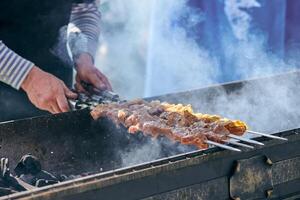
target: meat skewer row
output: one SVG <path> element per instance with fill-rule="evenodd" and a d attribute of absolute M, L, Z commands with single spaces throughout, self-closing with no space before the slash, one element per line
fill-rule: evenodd
<path fill-rule="evenodd" d="M 234 121 L 217 116 L 197 113 L 194 113 L 190 105 L 186 106 L 180 104 L 174 105 L 176 104 L 161 103 L 158 101 L 147 102 L 143 100 L 128 101 L 130 102 L 120 103 L 102 104 L 93 109 L 91 113 L 92 116 L 95 120 L 102 117 L 106 117 L 112 120 L 116 125 L 122 125 L 128 129 L 128 132 L 134 134 L 138 132 L 142 132 L 146 135 L 151 135 L 152 137 L 165 136 L 172 140 L 177 141 L 183 144 L 194 145 L 201 149 L 204 149 L 208 147 L 208 141 L 216 142 L 221 144 L 228 139 L 229 135 L 233 135 L 240 136 L 244 134 L 247 129 L 246 124 L 240 121 Z"/>

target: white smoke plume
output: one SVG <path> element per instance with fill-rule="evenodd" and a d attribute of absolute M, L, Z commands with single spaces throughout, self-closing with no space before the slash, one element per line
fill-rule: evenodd
<path fill-rule="evenodd" d="M 222 66 L 217 56 L 205 49 L 201 44 L 197 44 L 195 38 L 190 36 L 186 29 L 176 24 L 177 19 L 188 15 L 185 19 L 186 26 L 192 30 L 195 25 L 205 22 L 207 18 L 205 11 L 194 12 L 187 4 L 187 0 L 149 0 L 145 1 L 137 0 L 110 0 L 102 3 L 101 7 L 103 19 L 102 43 L 96 58 L 96 63 L 112 81 L 114 89 L 123 97 L 128 99 L 139 97 L 151 96 L 199 88 L 213 84 L 218 82 L 218 78 L 221 74 Z M 201 97 L 192 95 L 185 99 L 175 100 L 185 103 L 191 103 L 200 112 L 208 112 L 212 114 L 219 114 L 226 117 L 245 120 L 253 130 L 270 132 L 296 127 L 300 119 L 300 111 L 294 110 L 300 102 L 297 97 L 296 80 L 285 79 L 281 81 L 256 84 L 247 84 L 237 93 L 228 94 L 222 88 L 216 91 L 212 101 L 202 101 Z M 235 38 L 222 38 L 224 58 L 236 67 L 232 73 L 240 79 L 245 79 L 270 75 L 295 69 L 296 68 L 268 50 L 265 34 L 251 31 L 253 20 L 247 9 L 260 9 L 261 5 L 260 0 L 223 0 L 224 11 Z M 159 144 L 153 141 L 148 144 L 138 147 L 136 146 L 123 154 L 122 159 L 125 166 L 159 158 L 161 154 L 161 148 Z"/>
<path fill-rule="evenodd" d="M 145 96 L 150 96 L 185 90 L 193 88 L 198 88 L 204 85 L 210 84 L 214 82 L 218 74 L 217 64 L 213 59 L 211 55 L 203 49 L 199 47 L 193 38 L 189 38 L 185 29 L 175 23 L 182 17 L 187 17 L 186 22 L 190 28 L 204 20 L 201 14 L 203 13 L 194 13 L 187 16 L 185 14 L 193 10 L 186 6 L 186 1 L 182 0 L 175 1 L 161 1 L 157 0 L 154 5 L 154 11 L 152 12 L 149 41 L 147 63 L 146 68 L 147 70 L 145 84 Z"/>
<path fill-rule="evenodd" d="M 256 7 L 261 7 L 260 3 L 256 0 L 225 0 L 224 3 L 224 10 L 232 28 L 235 35 L 237 39 L 242 40 L 247 40 L 249 36 L 250 22 L 251 24 L 252 18 L 245 10 L 245 9 Z"/>
<path fill-rule="evenodd" d="M 103 1 L 101 8 L 103 19 L 102 43 L 96 58 L 97 64 L 112 81 L 115 91 L 125 98 L 129 99 L 137 97 L 151 96 L 207 86 L 213 83 L 218 83 L 218 78 L 222 73 L 223 64 L 218 56 L 207 50 L 195 41 L 195 37 L 187 29 L 193 30 L 197 25 L 205 22 L 208 17 L 204 10 L 194 10 L 187 4 L 188 0 L 166 1 L 151 0 L 147 1 L 130 0 L 126 1 L 117 0 Z M 248 1 L 224 0 L 224 11 L 226 19 L 229 23 L 235 38 L 227 38 L 225 33 L 221 41 L 225 60 L 232 63 L 233 75 L 240 79 L 263 76 L 280 72 L 293 68 L 285 63 L 283 59 L 269 52 L 266 45 L 266 37 L 262 34 L 251 32 L 253 18 L 246 10 L 262 7 L 259 0 Z M 175 22 L 184 18 L 185 28 Z"/>
<path fill-rule="evenodd" d="M 124 167 L 126 166 L 130 166 L 142 163 L 148 162 L 152 160 L 159 159 L 161 156 L 161 145 L 156 141 L 158 140 L 150 140 L 150 141 L 145 144 L 144 144 L 141 146 L 136 146 L 132 148 L 131 147 L 128 151 L 122 152 L 121 160 Z"/>
<path fill-rule="evenodd" d="M 154 0 L 148 1 L 129 0 L 128 2 L 118 1 L 111 1 L 110 6 L 111 10 L 108 15 L 103 14 L 103 21 L 107 20 L 111 22 L 110 26 L 104 27 L 103 34 L 103 42 L 97 58 L 97 63 L 111 79 L 117 92 L 128 98 L 156 95 L 176 91 L 186 90 L 188 88 L 196 88 L 213 83 L 218 73 L 217 63 L 208 52 L 203 49 L 198 47 L 194 40 L 189 38 L 182 27 L 174 25 L 173 21 L 184 15 L 189 11 L 185 0 L 173 1 L 158 1 Z M 192 25 L 204 20 L 201 13 L 196 13 L 189 17 L 188 22 Z M 115 32 L 110 31 L 115 28 Z"/>

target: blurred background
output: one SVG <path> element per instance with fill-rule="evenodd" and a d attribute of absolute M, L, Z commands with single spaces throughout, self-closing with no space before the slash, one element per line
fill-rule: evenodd
<path fill-rule="evenodd" d="M 102 14 L 102 31 L 99 49 L 96 58 L 96 64 L 111 80 L 114 90 L 124 98 L 128 99 L 151 96 L 199 88 L 214 84 L 269 75 L 297 69 L 299 65 L 300 43 L 300 1 L 290 0 L 205 0 L 102 0 L 99 8 Z"/>

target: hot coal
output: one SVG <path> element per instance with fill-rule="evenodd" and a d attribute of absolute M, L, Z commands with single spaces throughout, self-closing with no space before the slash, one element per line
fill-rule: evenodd
<path fill-rule="evenodd" d="M 29 190 L 36 188 L 54 184 L 64 181 L 82 177 L 89 174 L 77 175 L 76 176 L 72 175 L 68 176 L 64 175 L 55 176 L 49 172 L 43 170 L 40 162 L 37 157 L 30 154 L 27 154 L 22 157 L 14 169 L 15 176 L 12 174 L 10 170 L 8 158 L 1 158 L 0 175 L 0 196 L 12 194 L 18 192 Z"/>

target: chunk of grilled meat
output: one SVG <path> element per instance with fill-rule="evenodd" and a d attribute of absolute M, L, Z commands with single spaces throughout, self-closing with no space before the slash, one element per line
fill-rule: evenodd
<path fill-rule="evenodd" d="M 247 128 L 246 124 L 240 121 L 234 121 L 214 115 L 203 114 L 199 113 L 194 113 L 192 107 L 189 105 L 162 103 L 158 101 L 147 102 L 143 100 L 136 100 L 122 103 L 101 104 L 91 111 L 91 115 L 95 120 L 102 117 L 106 117 L 110 119 L 116 124 L 125 126 L 128 130 L 128 132 L 134 134 L 138 132 L 143 132 L 143 134 L 153 136 L 151 137 L 164 136 L 183 144 L 194 145 L 201 149 L 209 147 L 208 146 L 205 141 L 209 140 L 221 143 L 225 140 L 229 134 L 243 135 Z"/>

